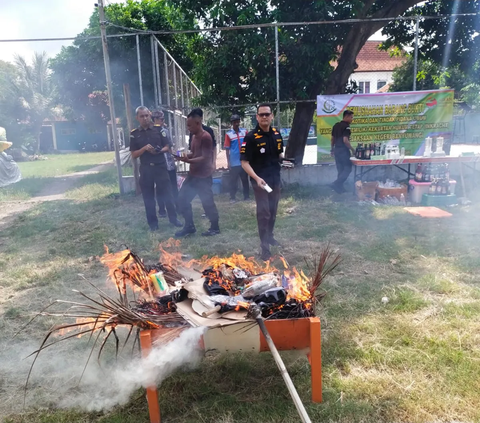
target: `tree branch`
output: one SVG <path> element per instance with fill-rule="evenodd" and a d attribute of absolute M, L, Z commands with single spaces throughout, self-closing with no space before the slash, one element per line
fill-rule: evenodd
<path fill-rule="evenodd" d="M 342 51 L 336 68 L 331 74 L 328 79 L 325 94 L 338 94 L 343 93 L 349 77 L 355 69 L 355 62 L 357 55 L 368 39 L 372 35 L 380 29 L 385 26 L 385 22 L 370 22 L 366 22 L 353 25 L 348 34 L 343 45 Z M 389 3 L 389 4 L 372 15 L 372 18 L 393 18 L 402 14 L 410 8 L 421 2 L 423 0 L 396 0 Z M 365 5 L 373 2 L 370 0 L 366 0 Z"/>

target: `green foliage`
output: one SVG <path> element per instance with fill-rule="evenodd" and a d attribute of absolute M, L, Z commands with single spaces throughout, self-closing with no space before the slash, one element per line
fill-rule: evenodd
<path fill-rule="evenodd" d="M 4 72 L 0 72 L 4 77 L 0 76 L 0 86 L 2 93 L 0 97 L 0 117 L 4 119 L 10 139 L 17 145 L 24 144 L 38 151 L 39 147 L 41 127 L 45 119 L 50 118 L 54 115 L 55 99 L 55 88 L 48 68 L 49 60 L 45 52 L 41 53 L 35 52 L 30 65 L 25 58 L 19 56 L 15 57 L 14 65 L 3 65 Z"/>
<path fill-rule="evenodd" d="M 276 95 L 275 70 L 275 29 L 270 27 L 235 31 L 228 31 L 205 33 L 192 44 L 190 50 L 195 66 L 194 71 L 195 79 L 201 86 L 203 93 L 200 101 L 204 105 L 242 104 L 275 99 Z M 342 44 L 348 28 L 330 25 L 301 26 L 283 27 L 278 28 L 279 47 L 281 100 L 299 100 L 313 98 L 324 89 L 326 80 L 332 69 L 330 62 L 337 54 L 337 46 Z M 326 1 L 293 1 L 279 0 L 268 3 L 261 1 L 252 1 L 242 7 L 232 0 L 222 2 L 207 0 L 199 2 L 190 0 L 177 1 L 182 10 L 191 12 L 207 26 L 231 27 L 237 25 L 259 25 L 264 23 L 312 20 L 331 20 L 352 17 L 351 2 L 339 1 L 334 5 Z"/>
<path fill-rule="evenodd" d="M 476 82 L 465 72 L 461 70 L 459 66 L 444 68 L 439 64 L 430 59 L 420 59 L 418 62 L 416 81 L 417 90 L 445 89 L 449 88 L 455 90 L 456 99 L 460 101 L 464 101 L 471 107 L 480 107 L 480 85 Z M 413 79 L 414 67 L 413 56 L 409 56 L 406 62 L 401 66 L 396 68 L 393 74 L 393 82 L 390 88 L 390 92 L 409 91 L 413 88 Z"/>
<path fill-rule="evenodd" d="M 477 15 L 461 17 L 438 19 L 419 19 L 419 51 L 423 60 L 429 60 L 445 68 L 458 68 L 473 80 L 480 80 L 480 69 L 477 63 L 480 52 L 480 39 L 477 35 L 480 29 L 480 20 Z M 429 0 L 411 9 L 404 15 L 409 16 L 432 16 L 471 13 L 477 13 L 480 9 L 480 0 L 459 1 L 455 0 Z M 393 45 L 404 47 L 414 47 L 415 37 L 415 21 L 398 21 L 389 23 L 383 30 L 383 34 L 388 35 L 388 40 L 384 43 L 386 47 Z"/>
<path fill-rule="evenodd" d="M 52 61 L 53 78 L 58 86 L 58 99 L 65 107 L 65 113 L 68 118 L 83 118 L 93 127 L 102 125 L 110 118 L 103 101 L 97 102 L 99 93 L 105 91 L 106 83 L 101 39 L 84 40 L 76 39 L 71 46 L 63 47 L 61 51 Z M 194 27 L 192 18 L 179 12 L 166 0 L 143 0 L 138 2 L 129 0 L 125 3 L 111 4 L 105 8 L 106 20 L 108 21 L 107 34 L 119 34 L 132 32 L 117 26 L 139 30 L 150 30 L 154 31 L 189 28 Z M 123 115 L 123 84 L 130 83 L 132 105 L 140 105 L 136 48 L 136 37 L 131 36 L 122 38 L 108 38 L 108 44 L 115 101 L 118 117 Z M 154 104 L 154 91 L 151 67 L 151 55 L 150 36 L 140 36 L 143 87 L 146 105 Z M 194 36 L 178 35 L 162 35 L 156 36 L 182 67 L 188 72 L 193 65 L 186 55 L 186 46 Z M 99 36 L 100 32 L 98 11 L 94 10 L 88 26 L 78 37 Z M 93 93 L 95 98 L 90 97 Z"/>

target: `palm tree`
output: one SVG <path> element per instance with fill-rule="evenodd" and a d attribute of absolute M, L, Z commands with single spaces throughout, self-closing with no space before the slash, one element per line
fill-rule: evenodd
<path fill-rule="evenodd" d="M 45 52 L 41 53 L 35 52 L 32 59 L 32 65 L 28 64 L 24 57 L 16 55 L 14 59 L 14 64 L 17 71 L 17 77 L 11 81 L 11 85 L 13 108 L 17 114 L 17 119 L 27 125 L 32 135 L 36 141 L 36 152 L 39 152 L 40 146 L 40 136 L 42 125 L 45 119 L 54 117 L 55 97 L 55 88 L 51 80 L 49 66 L 49 60 Z"/>

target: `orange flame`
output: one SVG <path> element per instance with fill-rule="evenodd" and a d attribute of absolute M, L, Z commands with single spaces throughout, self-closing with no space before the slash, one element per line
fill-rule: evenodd
<path fill-rule="evenodd" d="M 149 274 L 144 269 L 139 266 L 132 255 L 130 250 L 123 250 L 116 253 L 109 253 L 108 247 L 105 246 L 105 254 L 100 258 L 100 262 L 108 268 L 109 274 L 109 278 L 116 286 L 121 295 L 125 296 L 127 292 L 127 285 L 133 290 L 148 295 L 152 300 L 154 297 L 152 284 L 149 278 Z"/>

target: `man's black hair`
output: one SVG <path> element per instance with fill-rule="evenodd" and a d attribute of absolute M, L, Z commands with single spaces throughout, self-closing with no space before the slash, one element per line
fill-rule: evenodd
<path fill-rule="evenodd" d="M 195 108 L 189 113 L 193 116 L 198 116 L 203 119 L 203 110 L 200 108 Z M 190 117 L 190 114 L 189 116 L 186 117 Z"/>
<path fill-rule="evenodd" d="M 354 112 L 350 110 L 349 111 L 348 109 L 343 112 L 343 117 L 354 115 Z"/>
<path fill-rule="evenodd" d="M 197 108 L 195 109 L 194 109 L 188 114 L 187 118 L 189 118 L 200 117 L 202 120 L 203 116 L 203 113 L 201 109 Z"/>
<path fill-rule="evenodd" d="M 270 104 L 266 103 L 262 103 L 257 106 L 257 115 L 258 113 L 259 108 L 264 107 L 269 107 L 271 114 L 273 111 L 272 106 Z"/>

